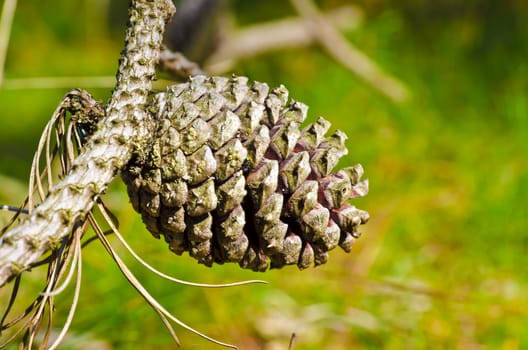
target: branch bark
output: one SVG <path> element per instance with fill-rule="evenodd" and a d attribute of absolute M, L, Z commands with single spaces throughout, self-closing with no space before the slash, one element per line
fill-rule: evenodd
<path fill-rule="evenodd" d="M 0 238 L 0 287 L 18 274 L 28 269 L 59 242 L 70 233 L 75 223 L 85 219 L 88 212 L 92 209 L 95 199 L 104 192 L 121 167 L 128 162 L 134 148 L 140 147 L 150 135 L 154 125 L 145 109 L 147 99 L 155 73 L 155 66 L 158 60 L 165 25 L 175 11 L 171 0 L 132 0 L 129 12 L 129 22 L 125 42 L 125 48 L 120 59 L 116 86 L 106 109 L 106 116 L 101 123 L 100 128 L 91 138 L 65 178 L 52 189 L 43 203 L 39 205 L 23 223 L 9 231 Z"/>

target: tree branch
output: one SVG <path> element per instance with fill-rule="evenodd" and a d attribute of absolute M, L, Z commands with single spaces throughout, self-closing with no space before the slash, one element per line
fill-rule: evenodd
<path fill-rule="evenodd" d="M 344 38 L 333 25 L 329 23 L 310 0 L 289 0 L 297 11 L 305 20 L 305 24 L 312 34 L 334 59 L 366 81 L 379 91 L 394 101 L 398 103 L 404 102 L 409 96 L 409 92 L 405 86 L 398 80 L 388 75 L 367 56 Z"/>
<path fill-rule="evenodd" d="M 253 25 L 239 29 L 235 29 L 229 30 L 230 25 L 225 25 L 228 29 L 224 40 L 220 42 L 220 47 L 207 60 L 204 65 L 204 69 L 211 74 L 218 74 L 227 71 L 233 67 L 237 61 L 262 54 L 274 50 L 304 47 L 313 44 L 317 40 L 304 23 L 303 18 L 297 17 L 291 17 Z M 363 15 L 361 10 L 354 6 L 347 5 L 323 14 L 324 18 L 341 30 L 352 30 L 357 28 L 361 24 Z"/>
<path fill-rule="evenodd" d="M 200 69 L 199 65 L 193 62 L 186 58 L 183 54 L 176 52 L 172 52 L 166 48 L 164 46 L 160 52 L 159 69 L 168 72 L 175 76 L 185 79 L 191 76 L 202 75 L 206 74 Z"/>
<path fill-rule="evenodd" d="M 38 260 L 71 232 L 74 224 L 84 219 L 93 206 L 95 199 L 104 192 L 121 167 L 128 162 L 134 147 L 140 147 L 144 141 L 152 132 L 153 122 L 145 110 L 145 106 L 155 72 L 155 66 L 158 60 L 165 24 L 174 12 L 174 6 L 170 0 L 132 0 L 129 12 L 129 23 L 125 41 L 125 49 L 122 54 L 117 75 L 117 83 L 106 109 L 106 116 L 101 123 L 100 128 L 90 139 L 64 179 L 51 190 L 45 201 L 36 208 L 25 222 L 4 234 L 0 240 L 0 287 L 19 273 L 30 268 Z"/>

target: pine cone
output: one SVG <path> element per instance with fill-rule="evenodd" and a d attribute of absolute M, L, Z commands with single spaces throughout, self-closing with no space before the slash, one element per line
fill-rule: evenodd
<path fill-rule="evenodd" d="M 360 181 L 363 171 L 361 165 L 345 168 L 335 173 L 330 173 L 340 158 L 348 152 L 344 145 L 347 136 L 339 130 L 325 139 L 330 123 L 322 118 L 302 129 L 300 125 L 306 117 L 307 106 L 297 101 L 288 101 L 288 92 L 283 86 L 270 90 L 266 84 L 255 82 L 248 86 L 246 77 L 221 78 L 197 76 L 187 83 L 172 86 L 154 96 L 150 107 L 158 126 L 152 142 L 142 154 L 137 154 L 122 172 L 133 207 L 140 213 L 148 230 L 157 238 L 163 235 L 171 250 L 179 255 L 186 251 L 200 263 L 210 266 L 214 263 L 237 262 L 241 267 L 259 271 L 295 264 L 301 269 L 326 263 L 329 251 L 338 245 L 348 253 L 359 234 L 358 227 L 369 219 L 368 213 L 348 204 L 348 199 L 367 195 L 368 181 Z"/>

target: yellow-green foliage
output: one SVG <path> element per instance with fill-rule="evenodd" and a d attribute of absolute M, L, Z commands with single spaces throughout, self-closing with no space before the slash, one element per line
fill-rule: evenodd
<path fill-rule="evenodd" d="M 241 349 L 286 349 L 292 332 L 297 333 L 297 349 L 519 349 L 528 343 L 528 274 L 528 209 L 528 66 L 526 62 L 528 6 L 524 3 L 509 1 L 484 9 L 493 1 L 481 1 L 482 5 L 458 5 L 456 1 L 412 7 L 411 2 L 365 1 L 365 22 L 347 37 L 386 70 L 406 83 L 413 97 L 404 104 L 396 106 L 317 48 L 272 53 L 240 63 L 235 72 L 272 85 L 285 84 L 293 97 L 309 105 L 311 122 L 320 114 L 349 135 L 349 153 L 342 165 L 362 162 L 371 186 L 370 194 L 357 204 L 371 213 L 371 220 L 363 229 L 364 234 L 350 254 L 335 251 L 327 265 L 299 272 L 295 267 L 258 275 L 229 265 L 206 268 L 187 256 L 178 257 L 168 251 L 165 244 L 153 239 L 130 206 L 122 184 L 115 184 L 104 200 L 119 218 L 121 231 L 148 261 L 176 277 L 208 283 L 263 278 L 272 283 L 212 291 L 174 285 L 156 278 L 136 264 L 130 263 L 146 286 L 171 311 L 206 334 L 239 345 Z M 19 2 L 6 65 L 6 77 L 114 75 L 122 43 L 119 26 L 104 18 L 108 1 L 56 1 L 53 6 L 47 2 Z M 157 316 L 126 283 L 97 241 L 83 250 L 84 271 L 81 301 L 71 332 L 71 344 L 87 336 L 110 344 L 113 349 L 170 349 L 173 345 Z M 25 183 L 33 151 L 43 126 L 67 89 L 0 90 L 1 121 L 0 134 L 0 174 Z M 293 12 L 282 1 L 235 2 L 237 15 L 245 23 Z M 181 329 L 179 335 L 185 349 L 212 348 L 211 344 Z M 24 193 L 13 193 L 13 186 L 0 187 L 0 200 L 16 205 Z M 59 296 L 58 326 L 66 314 L 70 293 Z M 30 290 L 39 290 L 38 269 L 23 280 Z M 110 89 L 89 89 L 99 99 L 109 98 Z M 346 1 L 319 1 L 326 8 Z M 3 301 L 8 289 L 0 290 Z"/>

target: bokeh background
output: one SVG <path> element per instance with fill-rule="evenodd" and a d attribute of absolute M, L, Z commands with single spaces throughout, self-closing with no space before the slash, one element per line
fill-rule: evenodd
<path fill-rule="evenodd" d="M 229 71 L 274 85 L 285 84 L 291 96 L 309 105 L 309 122 L 322 115 L 348 134 L 349 154 L 341 165 L 363 164 L 371 185 L 370 195 L 353 203 L 372 214 L 351 254 L 335 250 L 326 265 L 300 272 L 293 267 L 261 274 L 243 271 L 234 264 L 205 268 L 186 256 L 174 256 L 162 241 L 153 240 L 128 202 L 123 185 L 116 180 L 103 199 L 119 219 L 121 231 L 140 254 L 161 270 L 181 278 L 208 283 L 218 283 L 257 278 L 267 280 L 270 284 L 210 290 L 176 285 L 153 276 L 118 248 L 142 282 L 163 304 L 185 322 L 211 336 L 237 345 L 242 349 L 287 349 L 292 332 L 297 333 L 296 349 L 497 349 L 510 350 L 528 348 L 528 25 L 528 4 L 520 0 L 433 1 L 323 0 L 316 3 L 325 11 L 344 5 L 357 5 L 363 17 L 359 25 L 343 34 L 388 74 L 402 81 L 412 95 L 406 102 L 395 103 L 331 58 L 320 46 L 273 51 L 237 62 Z M 87 88 L 96 98 L 105 101 L 111 94 L 111 85 L 99 88 L 84 82 L 54 89 L 51 82 L 39 89 L 23 77 L 114 76 L 124 34 L 127 2 L 106 0 L 54 1 L 20 1 L 16 10 L 6 61 L 4 85 L 0 89 L 0 201 L 16 205 L 24 198 L 31 161 L 41 131 L 64 94 L 73 87 Z M 169 349 L 175 346 L 157 316 L 128 284 L 98 242 L 85 248 L 81 301 L 64 349 Z M 235 0 L 226 9 L 241 27 L 297 14 L 286 0 L 249 1 Z M 24 298 L 18 300 L 22 309 L 42 286 L 42 271 L 38 270 L 24 277 Z M 177 329 L 184 349 L 217 348 L 190 332 Z M 63 322 L 71 301 L 71 291 L 58 296 L 56 326 Z M 8 288 L 3 288 L 0 297 L 7 302 Z M 6 222 L 10 214 L 0 213 L 0 222 Z"/>

